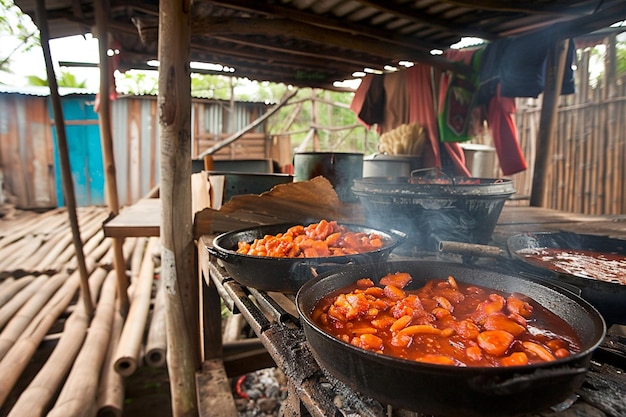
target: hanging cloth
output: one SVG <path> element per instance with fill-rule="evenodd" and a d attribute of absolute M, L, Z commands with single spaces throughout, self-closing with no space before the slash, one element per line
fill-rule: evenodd
<path fill-rule="evenodd" d="M 515 98 L 506 97 L 500 96 L 500 87 L 498 87 L 495 95 L 492 97 L 488 107 L 488 123 L 492 131 L 492 135 L 493 141 L 502 171 L 504 175 L 511 175 L 526 170 L 527 166 L 518 139 L 516 126 L 513 117 L 513 113 L 515 113 Z"/>
<path fill-rule="evenodd" d="M 392 130 L 404 124 L 409 123 L 409 117 L 408 94 L 406 76 L 406 71 L 397 71 L 384 74 L 384 95 L 385 99 L 384 110 L 384 119 L 380 126 L 379 133 L 383 134 Z"/>
<path fill-rule="evenodd" d="M 359 116 L 362 110 L 370 87 L 373 79 L 373 74 L 368 74 L 364 77 L 363 77 L 360 84 L 357 88 L 354 95 L 350 105 L 350 108 L 357 116 L 358 121 L 364 125 L 365 127 L 369 129 L 373 123 L 369 123 L 366 121 L 361 119 Z"/>
<path fill-rule="evenodd" d="M 428 136 L 428 140 L 431 146 L 426 146 L 423 155 L 423 161 L 425 166 L 442 168 L 441 159 L 440 144 L 431 73 L 432 67 L 424 64 L 416 63 L 414 66 L 406 70 L 406 84 L 408 95 L 409 123 L 418 123 L 426 128 Z M 458 143 L 451 142 L 441 144 L 442 148 L 449 156 L 454 166 L 455 175 L 466 176 L 472 176 L 465 165 L 464 152 Z"/>
<path fill-rule="evenodd" d="M 480 118 L 480 112 L 477 107 L 480 80 L 479 76 L 483 49 L 450 50 L 445 54 L 446 58 L 452 61 L 463 62 L 474 70 L 471 74 L 443 73 L 440 90 L 438 121 L 441 142 L 464 142 L 472 139 L 472 124 L 476 118 Z"/>

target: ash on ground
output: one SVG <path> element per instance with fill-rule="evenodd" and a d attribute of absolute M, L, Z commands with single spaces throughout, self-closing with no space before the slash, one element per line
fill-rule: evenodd
<path fill-rule="evenodd" d="M 231 384 L 233 388 L 233 394 L 239 417 L 271 417 L 278 416 L 282 402 L 286 400 L 288 392 L 287 387 L 287 379 L 280 369 L 276 368 L 267 368 L 235 378 L 231 378 Z"/>

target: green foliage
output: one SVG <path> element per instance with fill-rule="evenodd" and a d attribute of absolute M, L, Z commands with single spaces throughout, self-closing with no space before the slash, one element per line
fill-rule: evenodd
<path fill-rule="evenodd" d="M 31 49 L 40 45 L 39 31 L 28 16 L 23 14 L 19 8 L 15 6 L 12 0 L 0 0 L 0 7 L 2 11 L 0 14 L 0 36 L 5 47 L 0 55 L 0 71 L 10 72 L 10 62 L 16 56 Z"/>
<path fill-rule="evenodd" d="M 122 74 L 121 74 L 116 77 L 116 87 L 117 91 L 123 94 L 140 95 L 156 95 L 158 92 L 158 73 L 155 71 L 140 71 L 130 70 Z"/>
<path fill-rule="evenodd" d="M 348 108 L 353 98 L 353 93 L 331 91 L 305 88 L 300 90 L 295 98 L 268 122 L 268 131 L 272 134 L 291 133 L 291 142 L 294 147 L 300 146 L 305 139 L 312 125 L 318 127 L 317 132 L 319 139 L 317 150 L 322 151 L 353 152 L 361 152 L 367 155 L 376 151 L 378 141 L 376 133 L 368 131 L 358 123 L 356 115 Z M 290 126 L 285 126 L 285 121 L 289 121 L 294 108 L 301 102 L 301 107 L 296 118 Z M 305 150 L 310 151 L 314 150 L 313 140 L 306 143 Z M 338 130 L 324 129 L 334 127 L 347 127 L 350 126 L 358 126 L 350 129 Z M 312 97 L 316 99 L 314 113 Z"/>
<path fill-rule="evenodd" d="M 61 70 L 60 74 L 57 78 L 57 83 L 59 87 L 78 88 L 86 88 L 86 80 L 77 80 L 76 76 L 69 71 L 65 70 Z M 48 86 L 49 84 L 47 79 L 43 78 L 34 75 L 30 75 L 26 77 L 29 85 L 38 86 Z"/>

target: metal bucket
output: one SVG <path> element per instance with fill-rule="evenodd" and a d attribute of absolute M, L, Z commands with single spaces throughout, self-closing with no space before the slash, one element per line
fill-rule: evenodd
<path fill-rule="evenodd" d="M 406 155 L 396 155 L 374 154 L 364 158 L 363 164 L 363 177 L 406 177 L 410 176 L 411 172 L 416 169 L 421 168 L 421 157 Z"/>
<path fill-rule="evenodd" d="M 363 177 L 363 153 L 358 153 L 313 152 L 305 152 L 294 154 L 294 181 L 305 181 L 318 176 L 325 176 L 333 186 L 340 200 L 347 202 L 357 202 L 358 199 L 351 189 L 355 179 L 359 179 Z"/>

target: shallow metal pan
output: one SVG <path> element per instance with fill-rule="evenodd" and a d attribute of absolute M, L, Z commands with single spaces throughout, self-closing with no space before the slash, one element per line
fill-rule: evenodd
<path fill-rule="evenodd" d="M 273 235 L 286 230 L 298 223 L 282 223 L 249 228 L 223 233 L 214 239 L 211 247 L 205 248 L 213 255 L 220 259 L 228 273 L 240 284 L 262 290 L 295 294 L 304 283 L 319 274 L 347 264 L 359 264 L 384 261 L 394 249 L 405 241 L 407 235 L 402 232 L 395 230 L 386 231 L 365 226 L 352 224 L 339 223 L 354 232 L 375 233 L 383 238 L 384 246 L 376 250 L 353 255 L 307 258 L 283 258 L 254 256 L 237 253 L 238 241 L 251 242 L 266 235 Z"/>

